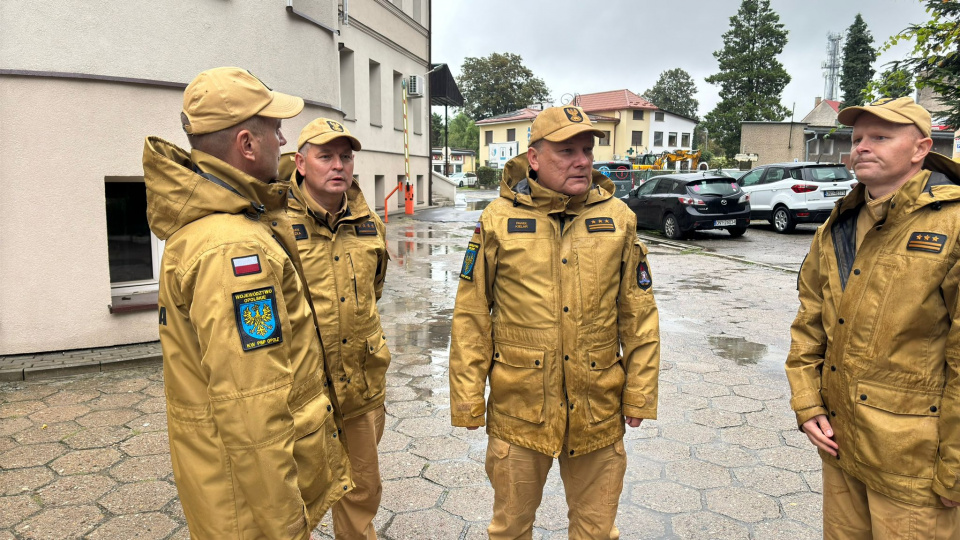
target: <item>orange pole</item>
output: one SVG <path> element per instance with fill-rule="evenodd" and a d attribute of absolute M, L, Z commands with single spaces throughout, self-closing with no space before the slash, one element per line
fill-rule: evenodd
<path fill-rule="evenodd" d="M 384 220 L 384 224 L 389 222 L 388 216 L 389 212 L 389 205 L 388 201 L 391 196 L 402 188 L 403 184 L 399 182 L 398 183 L 397 187 L 393 189 L 390 193 L 385 196 L 384 203 L 384 213 L 385 211 Z"/>
<path fill-rule="evenodd" d="M 413 188 L 410 181 L 410 165 L 409 142 L 408 117 L 407 82 L 406 78 L 402 78 L 402 99 L 403 121 L 403 138 L 404 146 L 405 168 L 405 214 L 410 215 L 414 214 Z"/>

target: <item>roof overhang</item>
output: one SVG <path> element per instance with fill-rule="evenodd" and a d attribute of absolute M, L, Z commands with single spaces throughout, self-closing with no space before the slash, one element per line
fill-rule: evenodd
<path fill-rule="evenodd" d="M 431 70 L 429 77 L 430 106 L 444 106 L 461 107 L 464 105 L 464 101 L 454 78 L 447 64 L 431 64 Z"/>

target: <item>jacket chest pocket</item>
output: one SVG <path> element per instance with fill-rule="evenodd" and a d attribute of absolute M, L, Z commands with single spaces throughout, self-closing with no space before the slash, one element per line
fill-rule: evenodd
<path fill-rule="evenodd" d="M 909 280 L 910 276 L 898 276 L 898 264 L 888 261 L 878 261 L 868 277 L 870 286 L 868 290 L 863 292 L 856 316 L 858 320 L 848 341 L 848 348 L 853 351 L 863 351 L 866 356 L 874 356 L 878 343 L 883 339 L 889 339 L 889 334 L 883 337 L 879 327 L 884 312 L 887 299 L 893 294 L 892 287 L 895 282 L 904 283 L 900 280 Z M 844 295 L 851 292 L 849 281 Z M 896 312 L 900 310 L 895 309 L 890 311 Z"/>
<path fill-rule="evenodd" d="M 374 282 L 377 263 L 377 254 L 375 249 L 355 244 L 348 244 L 346 254 L 350 275 L 350 282 L 347 284 L 354 296 L 357 314 L 362 315 L 370 312 L 375 301 L 375 293 Z"/>
<path fill-rule="evenodd" d="M 587 352 L 589 386 L 587 395 L 591 416 L 594 423 L 602 422 L 621 412 L 622 393 L 625 380 L 625 374 L 619 353 L 619 343 L 615 343 Z"/>
<path fill-rule="evenodd" d="M 939 421 L 941 396 L 936 393 L 894 388 L 867 381 L 857 383 L 854 411 L 856 449 L 855 456 L 856 461 L 881 471 L 909 477 L 932 478 L 939 444 Z"/>
<path fill-rule="evenodd" d="M 490 407 L 498 413 L 536 424 L 542 423 L 544 419 L 543 414 L 545 400 L 544 377 L 543 367 L 546 351 L 542 348 L 534 348 L 496 342 L 493 363 L 490 372 Z"/>
<path fill-rule="evenodd" d="M 581 304 L 586 322 L 604 327 L 615 323 L 616 315 L 616 305 L 621 275 L 622 238 L 608 235 L 598 236 L 574 238 L 573 248 L 575 252 Z"/>

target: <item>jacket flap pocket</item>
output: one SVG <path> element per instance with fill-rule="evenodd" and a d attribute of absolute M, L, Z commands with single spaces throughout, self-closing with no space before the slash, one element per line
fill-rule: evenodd
<path fill-rule="evenodd" d="M 857 386 L 856 403 L 862 405 L 897 414 L 921 416 L 940 416 L 941 395 L 937 393 L 926 392 L 913 389 L 895 388 L 869 381 L 860 381 Z"/>
<path fill-rule="evenodd" d="M 534 348 L 502 343 L 496 343 L 494 349 L 494 360 L 510 366 L 523 368 L 538 369 L 542 369 L 545 352 L 544 348 Z"/>
<path fill-rule="evenodd" d="M 380 350 L 386 343 L 382 330 L 378 329 L 378 330 L 366 338 L 366 350 L 368 354 L 373 354 Z"/>
<path fill-rule="evenodd" d="M 599 370 L 606 369 L 614 365 L 620 360 L 619 353 L 619 343 L 615 341 L 611 344 L 589 351 L 587 357 L 589 367 L 593 370 Z"/>

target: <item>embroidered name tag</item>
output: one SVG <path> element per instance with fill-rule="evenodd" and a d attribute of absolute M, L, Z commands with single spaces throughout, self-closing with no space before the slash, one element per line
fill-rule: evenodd
<path fill-rule="evenodd" d="M 370 221 L 367 221 L 355 227 L 356 235 L 359 236 L 377 236 L 377 230 L 374 222 Z"/>
<path fill-rule="evenodd" d="M 940 253 L 944 246 L 947 236 L 942 234 L 927 232 L 912 232 L 906 247 L 909 250 L 914 250 L 935 253 Z"/>
<path fill-rule="evenodd" d="M 460 275 L 460 278 L 469 281 L 473 281 L 473 273 L 480 244 L 473 242 L 469 242 L 467 251 L 464 258 Z"/>
<path fill-rule="evenodd" d="M 590 218 L 586 220 L 586 225 L 587 231 L 591 233 L 600 232 L 614 232 L 616 229 L 613 219 L 609 217 L 598 217 L 596 218 Z"/>
<path fill-rule="evenodd" d="M 277 316 L 275 293 L 274 287 L 265 287 L 258 289 L 233 293 L 233 299 L 237 327 L 243 351 L 247 352 L 259 348 L 282 343 L 282 328 Z"/>
<path fill-rule="evenodd" d="M 307 231 L 305 225 L 301 224 L 292 224 L 295 239 L 298 240 L 308 239 L 309 236 Z"/>
<path fill-rule="evenodd" d="M 531 233 L 536 232 L 536 227 L 537 223 L 535 219 L 522 219 L 510 218 L 508 221 L 508 232 L 527 232 Z"/>

